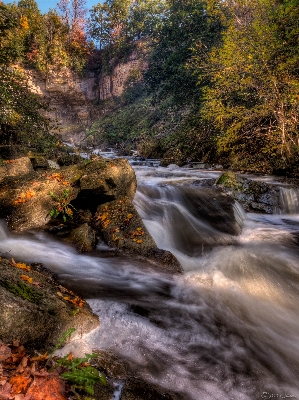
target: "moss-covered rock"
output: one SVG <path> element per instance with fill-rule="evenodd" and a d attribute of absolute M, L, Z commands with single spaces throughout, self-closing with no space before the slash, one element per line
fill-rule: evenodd
<path fill-rule="evenodd" d="M 29 266 L 23 263 L 17 263 L 13 260 L 0 259 L 0 339 L 8 343 L 15 339 L 19 339 L 24 345 L 31 346 L 37 349 L 42 348 L 42 349 L 49 348 L 57 343 L 58 339 L 70 328 L 75 328 L 76 330 L 73 336 L 80 335 L 88 332 L 95 328 L 99 325 L 98 317 L 92 313 L 88 304 L 73 293 L 57 283 L 50 272 L 44 273 L 45 268 L 38 265 Z"/>
<path fill-rule="evenodd" d="M 96 242 L 96 240 L 95 231 L 87 224 L 89 223 L 85 223 L 80 226 L 72 231 L 69 237 L 70 240 L 74 243 L 75 243 L 77 248 L 80 253 L 92 251 L 95 246 Z"/>
<path fill-rule="evenodd" d="M 174 273 L 182 272 L 181 266 L 173 255 L 169 252 L 158 248 L 155 242 L 145 226 L 130 199 L 124 196 L 123 198 L 106 203 L 99 206 L 95 215 L 93 222 L 93 226 L 106 243 L 110 246 L 124 251 L 129 253 L 133 253 L 150 259 L 166 271 Z"/>
<path fill-rule="evenodd" d="M 250 179 L 230 171 L 224 173 L 216 180 L 215 184 L 222 188 L 223 191 L 231 196 L 243 205 L 244 209 L 249 212 L 259 212 L 271 214 L 277 212 L 280 204 L 280 191 L 279 186 L 257 180 Z"/>

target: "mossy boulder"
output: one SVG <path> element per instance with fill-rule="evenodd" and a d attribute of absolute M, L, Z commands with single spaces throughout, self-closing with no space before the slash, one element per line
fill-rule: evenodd
<path fill-rule="evenodd" d="M 162 250 L 158 248 L 154 240 L 148 231 L 130 199 L 124 196 L 123 198 L 106 203 L 99 206 L 93 220 L 93 227 L 108 245 L 126 252 L 147 258 L 158 267 L 162 268 L 165 272 L 178 273 L 182 272 L 182 268 L 174 256 L 168 251 Z"/>
<path fill-rule="evenodd" d="M 69 238 L 73 243 L 75 243 L 77 248 L 80 253 L 92 251 L 95 246 L 96 242 L 96 238 L 95 231 L 87 224 L 89 223 L 85 223 L 83 224 L 77 228 L 71 231 Z"/>
<path fill-rule="evenodd" d="M 245 210 L 249 212 L 258 212 L 272 214 L 278 211 L 280 204 L 280 190 L 279 186 L 254 179 L 250 179 L 234 172 L 229 171 L 224 173 L 216 180 L 215 184 L 221 188 L 226 193 L 242 204 Z"/>
<path fill-rule="evenodd" d="M 0 339 L 8 343 L 15 339 L 19 339 L 24 345 L 38 349 L 43 349 L 50 348 L 57 343 L 58 339 L 70 328 L 75 328 L 74 337 L 88 332 L 95 328 L 99 325 L 98 317 L 92 313 L 88 304 L 73 293 L 57 283 L 53 274 L 49 271 L 45 272 L 45 268 L 38 265 L 29 266 L 21 262 L 10 261 L 2 258 L 0 261 Z"/>

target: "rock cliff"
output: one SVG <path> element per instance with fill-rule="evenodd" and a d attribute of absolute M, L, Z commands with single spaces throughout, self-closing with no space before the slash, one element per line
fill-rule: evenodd
<path fill-rule="evenodd" d="M 58 70 L 51 68 L 45 73 L 32 69 L 25 70 L 30 90 L 39 95 L 49 102 L 51 109 L 47 114 L 53 121 L 57 121 L 63 140 L 75 143 L 81 142 L 85 137 L 86 130 L 93 120 L 101 115 L 101 108 L 98 104 L 99 99 L 104 100 L 119 96 L 123 93 L 128 78 L 133 74 L 146 68 L 146 62 L 142 60 L 141 56 L 137 53 L 131 55 L 127 62 L 118 64 L 113 67 L 110 74 L 106 73 L 97 74 L 97 73 L 90 71 L 81 76 L 65 67 Z"/>

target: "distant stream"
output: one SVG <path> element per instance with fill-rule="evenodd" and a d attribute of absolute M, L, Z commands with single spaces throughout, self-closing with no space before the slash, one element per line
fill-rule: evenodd
<path fill-rule="evenodd" d="M 144 379 L 174 391 L 182 392 L 187 400 L 249 400 L 279 398 L 299 398 L 299 214 L 293 214 L 298 210 L 297 197 L 286 197 L 285 209 L 274 215 L 247 214 L 238 203 L 234 205 L 236 220 L 242 227 L 241 233 L 235 236 L 209 223 L 209 217 L 197 218 L 190 210 L 184 196 L 186 187 L 196 180 L 198 184 L 191 186 L 193 196 L 200 196 L 203 188 L 197 181 L 219 177 L 221 172 L 191 169 L 151 167 L 145 166 L 134 166 L 138 182 L 138 188 L 134 201 L 138 211 L 159 247 L 172 251 L 181 263 L 185 271 L 184 275 L 174 277 L 155 272 L 150 264 L 144 264 L 132 257 L 114 257 L 101 245 L 95 255 L 80 255 L 70 246 L 44 233 L 36 233 L 17 235 L 8 233 L 3 223 L 0 229 L 0 250 L 2 256 L 29 262 L 42 262 L 59 276 L 60 281 L 86 298 L 101 320 L 100 328 L 80 340 L 70 343 L 65 350 L 79 354 L 99 348 L 113 351 L 129 361 Z M 207 201 L 207 216 L 210 207 Z"/>

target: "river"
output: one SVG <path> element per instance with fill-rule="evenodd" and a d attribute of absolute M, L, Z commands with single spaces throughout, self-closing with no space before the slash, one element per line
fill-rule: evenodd
<path fill-rule="evenodd" d="M 81 339 L 67 345 L 66 350 L 79 354 L 99 348 L 113 351 L 129 361 L 145 380 L 156 383 L 168 389 L 183 393 L 187 400 L 250 400 L 272 398 L 299 398 L 299 249 L 296 240 L 296 231 L 299 236 L 299 214 L 281 213 L 273 215 L 245 213 L 239 205 L 235 205 L 236 222 L 243 227 L 240 235 L 231 235 L 222 221 L 218 228 L 209 222 L 208 215 L 203 218 L 194 215 L 190 202 L 186 200 L 186 186 L 190 195 L 201 197 L 205 187 L 200 184 L 201 180 L 216 178 L 220 172 L 173 168 L 135 166 L 138 188 L 134 201 L 138 211 L 159 247 L 172 251 L 180 261 L 185 271 L 183 275 L 173 276 L 155 272 L 150 265 L 131 258 L 112 255 L 102 244 L 94 255 L 80 255 L 71 247 L 42 232 L 34 232 L 25 235 L 8 233 L 3 223 L 0 230 L 0 255 L 28 262 L 42 262 L 59 276 L 60 281 L 86 298 L 101 320 L 101 327 Z M 289 204 L 284 211 L 293 212 L 297 208 Z M 206 208 L 209 213 L 209 201 L 205 201 Z M 195 179 L 198 184 L 189 186 Z"/>

